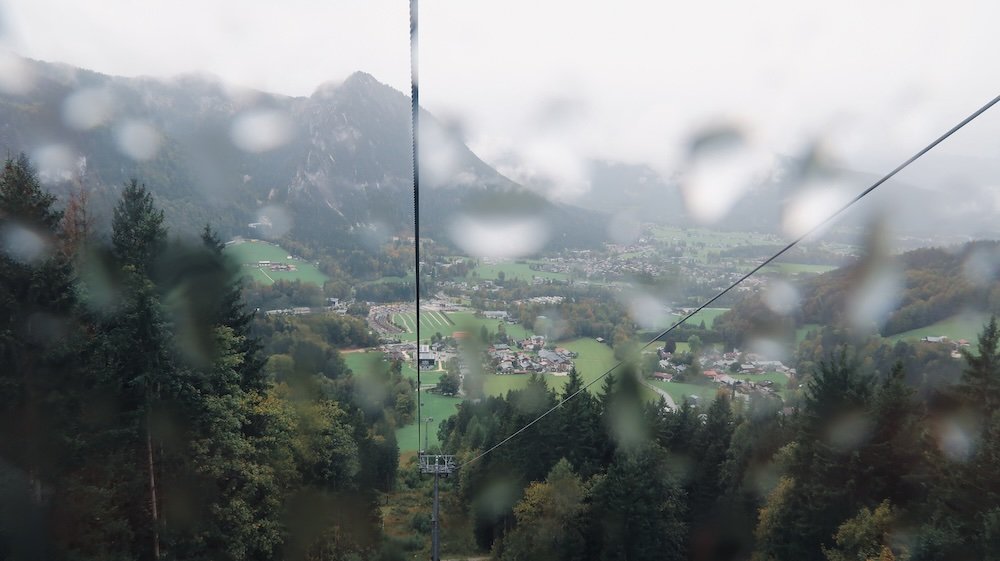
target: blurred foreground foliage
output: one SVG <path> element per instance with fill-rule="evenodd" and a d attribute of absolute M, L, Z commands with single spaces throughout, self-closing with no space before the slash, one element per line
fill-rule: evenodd
<path fill-rule="evenodd" d="M 171 240 L 151 194 L 135 180 L 127 184 L 114 211 L 110 241 L 96 237 L 82 190 L 57 212 L 54 197 L 44 192 L 28 160 L 24 156 L 6 161 L 0 174 L 0 452 L 0 559 L 25 559 L 360 559 L 376 553 L 380 539 L 376 494 L 393 484 L 398 458 L 391 419 L 383 409 L 361 407 L 350 371 L 328 343 L 305 349 L 313 338 L 304 336 L 294 344 L 295 367 L 286 376 L 274 377 L 265 370 L 259 341 L 251 331 L 253 317 L 242 304 L 237 267 L 222 256 L 222 244 L 208 226 L 199 245 Z M 313 321 L 291 327 L 274 324 L 272 330 L 309 330 L 335 345 L 368 344 L 368 335 L 355 321 Z"/>
<path fill-rule="evenodd" d="M 801 402 L 794 408 L 767 394 L 736 394 L 721 388 L 712 404 L 683 403 L 673 410 L 641 400 L 636 372 L 630 367 L 609 374 L 597 394 L 584 391 L 493 452 L 461 468 L 454 486 L 473 524 L 477 544 L 503 560 L 580 559 L 736 559 L 771 560 L 990 559 L 999 549 L 996 540 L 1000 508 L 1000 485 L 994 474 L 1000 447 L 1000 332 L 994 319 L 985 326 L 974 351 L 960 350 L 964 369 L 914 384 L 906 372 L 913 358 L 906 353 L 868 361 L 865 337 L 825 336 L 826 349 L 804 375 Z M 575 371 L 560 395 L 550 389 L 542 378 L 533 378 L 526 388 L 476 402 L 465 402 L 440 431 L 443 447 L 468 462 L 583 386 Z"/>

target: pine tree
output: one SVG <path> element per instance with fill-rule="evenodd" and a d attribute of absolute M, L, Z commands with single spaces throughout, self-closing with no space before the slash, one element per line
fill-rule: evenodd
<path fill-rule="evenodd" d="M 591 494 L 593 514 L 591 518 L 592 528 L 590 532 L 593 542 L 587 547 L 591 551 L 598 551 L 601 560 L 659 559 L 676 560 L 685 559 L 684 493 L 669 472 L 664 451 L 655 445 L 646 443 L 628 451 L 619 451 L 605 475 L 597 479 Z"/>
<path fill-rule="evenodd" d="M 786 484 L 782 493 L 773 495 L 765 509 L 769 515 L 761 515 L 761 523 L 758 527 L 758 551 L 766 558 L 823 561 L 822 545 L 828 545 L 837 527 L 860 507 L 883 498 L 863 496 L 865 469 L 862 460 L 864 442 L 838 443 L 832 435 L 836 428 L 830 426 L 851 419 L 863 419 L 869 409 L 872 385 L 871 378 L 858 372 L 857 364 L 848 359 L 846 352 L 841 352 L 819 366 L 807 388 L 805 402 L 787 470 Z M 839 430 L 855 435 L 865 432 L 849 425 Z"/>
<path fill-rule="evenodd" d="M 575 367 L 570 370 L 567 383 L 563 390 L 561 400 L 567 400 L 558 411 L 558 430 L 561 436 L 559 443 L 559 452 L 582 476 L 587 477 L 596 472 L 600 458 L 600 444 L 597 432 L 599 425 L 599 417 L 594 397 L 587 390 L 583 390 L 583 381 Z"/>
<path fill-rule="evenodd" d="M 979 336 L 977 352 L 972 353 L 962 348 L 961 352 L 968 366 L 963 373 L 962 380 L 959 389 L 966 401 L 975 406 L 977 410 L 986 416 L 1000 408 L 1000 330 L 998 326 L 996 316 L 992 317 Z"/>
<path fill-rule="evenodd" d="M 23 155 L 6 161 L 0 174 L 0 456 L 13 473 L 23 473 L 23 478 L 11 478 L 10 486 L 0 493 L 0 518 L 15 517 L 22 524 L 40 514 L 51 489 L 61 478 L 73 449 L 67 432 L 72 401 L 79 400 L 76 364 L 72 356 L 77 339 L 76 323 L 72 315 L 74 305 L 71 262 L 66 255 L 55 250 L 59 245 L 61 213 L 52 208 L 56 198 L 44 192 L 28 159 Z M 15 498 L 22 495 L 30 500 L 21 513 L 2 512 L 21 503 Z M 7 539 L 28 540 L 28 534 L 12 536 L 0 535 L 0 557 Z"/>
<path fill-rule="evenodd" d="M 231 260 L 225 258 L 223 251 L 225 246 L 210 226 L 206 225 L 202 234 L 202 242 L 214 258 L 220 262 L 228 283 L 218 300 L 214 324 L 228 327 L 232 329 L 239 342 L 239 351 L 243 357 L 238 369 L 241 379 L 241 387 L 248 391 L 266 391 L 267 382 L 263 369 L 265 359 L 261 354 L 261 345 L 257 337 L 252 335 L 251 326 L 255 312 L 246 310 L 242 297 L 242 283 L 238 266 Z"/>
<path fill-rule="evenodd" d="M 705 423 L 698 428 L 695 438 L 698 445 L 693 454 L 694 468 L 688 488 L 692 524 L 701 524 L 714 518 L 716 502 L 725 490 L 722 469 L 727 456 L 734 428 L 732 412 L 728 398 L 720 396 L 709 406 Z"/>
<path fill-rule="evenodd" d="M 163 212 L 157 209 L 150 192 L 134 178 L 125 185 L 120 200 L 113 211 L 112 230 L 112 245 L 114 254 L 120 264 L 133 267 L 135 271 L 148 277 L 152 272 L 152 267 L 157 257 L 161 256 L 166 244 L 166 230 L 163 224 L 164 220 Z"/>
<path fill-rule="evenodd" d="M 149 276 L 154 262 L 162 256 L 166 238 L 162 212 L 156 209 L 149 193 L 134 180 L 127 185 L 114 212 L 112 238 L 112 253 L 123 274 L 120 303 L 116 313 L 101 320 L 94 342 L 98 383 L 114 398 L 117 415 L 100 440 L 105 441 L 103 452 L 122 457 L 128 469 L 123 481 L 114 486 L 117 506 L 123 513 L 134 537 L 131 541 L 132 550 L 139 558 L 159 558 L 162 552 L 161 546 L 160 437 L 166 426 L 157 422 L 167 411 L 164 406 L 172 397 L 184 394 L 183 379 L 175 375 L 176 365 L 169 344 L 171 336 L 161 303 L 159 292 Z"/>

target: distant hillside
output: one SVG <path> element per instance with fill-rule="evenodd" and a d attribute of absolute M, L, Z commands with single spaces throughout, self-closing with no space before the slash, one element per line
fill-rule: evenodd
<path fill-rule="evenodd" d="M 927 248 L 911 251 L 890 259 L 888 263 L 879 264 L 890 278 L 899 282 L 889 282 L 881 288 L 871 282 L 873 263 L 863 261 L 806 279 L 798 286 L 802 300 L 790 316 L 781 316 L 771 311 L 759 293 L 746 298 L 716 320 L 715 328 L 721 331 L 729 343 L 740 343 L 749 336 L 762 334 L 787 335 L 795 326 L 812 325 L 835 326 L 848 325 L 852 319 L 848 315 L 858 298 L 866 298 L 872 308 L 895 302 L 887 312 L 880 330 L 882 336 L 889 337 L 926 327 L 963 314 L 1000 314 L 1000 281 L 996 278 L 1000 264 L 1000 241 L 979 241 L 952 248 Z M 865 295 L 864 290 L 874 291 Z"/>
<path fill-rule="evenodd" d="M 995 278 L 1000 257 L 1000 243 L 991 241 L 969 243 L 957 248 L 927 248 L 911 251 L 894 258 L 892 264 L 900 276 L 902 287 L 898 305 L 889 314 L 881 330 L 882 336 L 889 336 L 926 326 L 966 311 L 993 313 L 1000 312 L 1000 282 Z M 849 309 L 848 301 L 859 288 L 866 273 L 862 266 L 854 265 L 816 276 L 804 283 L 801 321 L 805 323 L 838 324 L 845 322 L 844 312 Z"/>

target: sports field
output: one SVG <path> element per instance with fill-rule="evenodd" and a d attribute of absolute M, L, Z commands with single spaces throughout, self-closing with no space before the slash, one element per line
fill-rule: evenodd
<path fill-rule="evenodd" d="M 329 278 L 322 273 L 310 262 L 302 259 L 290 259 L 287 251 L 277 245 L 257 240 L 249 240 L 227 245 L 223 252 L 237 261 L 241 266 L 242 272 L 256 282 L 267 285 L 273 284 L 276 280 L 298 281 L 316 284 L 321 287 Z M 265 267 L 258 267 L 260 261 L 269 261 L 274 264 L 280 264 L 292 266 L 297 270 L 291 271 L 271 270 Z"/>
<path fill-rule="evenodd" d="M 716 384 L 703 385 L 657 380 L 650 380 L 650 383 L 666 391 L 673 399 L 679 407 L 685 399 L 692 401 L 690 396 L 697 396 L 699 407 L 707 407 L 715 398 L 718 388 Z"/>
<path fill-rule="evenodd" d="M 477 318 L 474 312 L 456 312 L 422 311 L 419 316 L 420 335 L 424 342 L 428 341 L 436 332 L 445 337 L 453 335 L 457 330 L 467 333 L 471 336 L 477 336 L 484 325 L 491 332 L 497 332 L 500 321 L 495 319 Z M 397 335 L 402 341 L 416 341 L 417 314 L 413 312 L 394 314 L 392 319 L 394 323 L 401 327 L 405 331 Z M 517 338 L 524 338 L 532 334 L 520 325 L 503 323 L 504 329 L 508 335 Z"/>

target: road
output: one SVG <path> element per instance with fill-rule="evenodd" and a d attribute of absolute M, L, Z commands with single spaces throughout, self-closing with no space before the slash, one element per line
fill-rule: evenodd
<path fill-rule="evenodd" d="M 652 390 L 665 399 L 667 407 L 672 411 L 676 411 L 677 407 L 672 397 L 664 390 L 654 385 L 647 380 L 643 379 L 642 382 L 645 386 Z"/>

